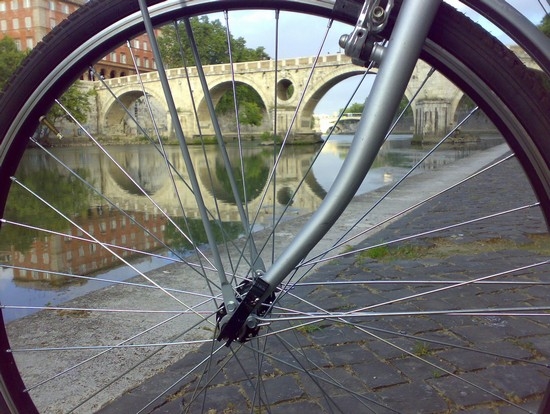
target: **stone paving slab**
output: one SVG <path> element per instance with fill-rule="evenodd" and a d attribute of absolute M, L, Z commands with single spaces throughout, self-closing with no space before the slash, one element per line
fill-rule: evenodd
<path fill-rule="evenodd" d="M 146 412 L 157 413 L 180 413 L 183 405 L 193 400 L 194 392 L 208 381 L 217 389 L 203 404 L 202 399 L 191 406 L 190 412 L 227 413 L 263 412 L 250 409 L 250 403 L 268 395 L 274 413 L 332 412 L 338 402 L 345 412 L 404 413 L 513 413 L 534 411 L 550 377 L 550 369 L 544 366 L 550 358 L 550 336 L 546 316 L 523 317 L 491 315 L 471 315 L 457 316 L 432 314 L 418 316 L 389 316 L 371 317 L 358 321 L 360 329 L 345 323 L 321 322 L 281 334 L 281 340 L 271 339 L 264 351 L 273 356 L 258 360 L 257 353 L 241 348 L 227 365 L 224 356 L 233 352 L 225 347 L 213 359 L 212 370 L 219 374 L 201 382 L 193 377 L 185 379 Z M 424 237 L 417 241 L 398 242 L 394 248 L 408 249 L 413 253 L 391 260 L 351 256 L 328 263 L 311 276 L 306 281 L 352 280 L 397 281 L 404 276 L 408 279 L 426 281 L 419 290 L 429 291 L 443 287 L 438 283 L 449 278 L 460 280 L 491 274 L 545 260 L 545 249 L 533 247 L 533 237 L 545 237 L 546 227 L 539 210 L 531 209 L 512 216 L 501 217 Z M 429 296 L 404 301 L 399 299 L 419 292 L 406 284 L 388 283 L 363 285 L 310 286 L 302 288 L 308 300 L 328 310 L 341 311 L 383 302 L 388 304 L 372 310 L 399 311 L 444 310 L 448 309 L 543 305 L 550 294 L 550 286 L 508 285 L 503 289 L 487 284 L 468 285 L 455 290 L 443 290 Z M 531 202 L 525 178 L 516 178 L 517 166 L 514 161 L 508 161 L 479 179 L 439 197 L 433 205 L 419 208 L 362 243 L 363 247 L 406 234 L 413 234 L 431 227 L 449 226 L 448 215 L 458 212 L 464 221 L 505 208 L 515 208 L 521 200 Z M 212 345 L 205 345 L 140 387 L 152 394 L 165 388 L 207 354 Z M 128 393 L 100 413 L 131 412 L 137 400 L 136 393 Z M 505 276 L 509 280 L 535 280 L 550 273 L 549 266 Z M 519 407 L 508 407 L 488 392 L 469 384 L 488 381 L 495 392 L 513 401 Z M 474 345 L 482 351 L 498 352 L 510 359 L 470 351 Z M 319 383 L 329 390 L 329 397 L 319 391 Z M 255 394 L 256 382 L 261 383 L 262 395 Z M 261 379 L 254 376 L 261 362 Z M 299 302 L 290 298 L 288 304 L 300 306 Z M 419 251 L 429 252 L 426 256 L 418 255 Z M 311 353 L 308 360 L 301 353 Z M 298 350 L 289 356 L 288 349 Z M 540 364 L 523 363 L 523 359 Z"/>

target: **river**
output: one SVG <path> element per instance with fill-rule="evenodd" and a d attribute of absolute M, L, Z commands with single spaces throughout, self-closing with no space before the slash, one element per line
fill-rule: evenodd
<path fill-rule="evenodd" d="M 185 186 L 177 184 L 179 198 L 174 196 L 174 188 L 165 167 L 165 162 L 152 147 L 141 145 L 109 146 L 114 162 L 96 147 L 55 148 L 51 150 L 56 159 L 39 149 L 28 149 L 16 175 L 31 187 L 38 188 L 44 198 L 54 200 L 82 226 L 106 234 L 111 231 L 124 242 L 135 236 L 126 216 L 107 206 L 106 202 L 65 171 L 66 166 L 76 171 L 108 197 L 110 201 L 147 224 L 155 238 L 135 238 L 136 249 L 155 252 L 162 248 L 162 242 L 171 232 L 163 216 L 156 215 L 153 201 L 158 204 L 177 222 L 182 206 L 193 221 L 198 217 L 194 203 Z M 0 300 L 3 305 L 41 306 L 59 304 L 106 285 L 93 279 L 125 280 L 135 275 L 106 258 L 101 249 L 93 249 L 89 243 L 81 243 L 71 250 L 67 249 L 67 237 L 37 232 L 6 224 L 0 234 L 1 267 L 0 272 Z M 246 195 L 251 211 L 259 211 L 254 224 L 255 230 L 271 225 L 273 208 L 279 215 L 284 209 L 288 219 L 315 211 L 329 189 L 350 147 L 351 135 L 337 135 L 325 144 L 304 181 L 304 177 L 320 145 L 291 146 L 284 151 L 278 165 L 276 181 L 280 184 L 274 197 L 275 202 L 259 208 L 259 201 L 266 190 L 275 147 L 247 143 L 244 148 L 244 171 L 251 176 L 246 188 Z M 411 145 L 411 136 L 397 135 L 389 138 L 359 190 L 360 194 L 391 184 L 400 178 L 424 156 L 426 149 Z M 215 146 L 208 146 L 205 154 L 200 147 L 190 147 L 192 160 L 197 167 L 199 181 L 203 192 L 217 195 L 220 215 L 227 220 L 228 230 L 239 218 L 220 155 Z M 56 213 L 47 210 L 40 202 L 14 193 L 4 218 L 32 226 L 48 228 L 53 232 L 76 235 L 74 227 Z M 502 142 L 499 137 L 485 137 L 479 143 L 443 146 L 421 165 L 416 173 L 426 169 L 436 169 Z M 135 267 L 145 272 L 171 262 L 155 255 L 135 261 Z M 166 147 L 168 159 L 179 172 L 184 170 L 179 147 Z M 66 278 L 51 274 L 67 269 L 72 273 L 93 277 L 67 283 Z M 24 316 L 32 310 L 4 310 L 5 319 L 10 320 Z M 239 152 L 238 146 L 228 147 L 229 157 L 235 161 Z M 214 172 L 210 178 L 207 173 L 206 162 Z M 53 172 L 60 178 L 53 180 L 49 174 Z M 127 171 L 129 175 L 122 174 L 119 165 Z M 135 184 L 144 188 L 145 194 Z M 183 241 L 180 248 L 185 249 Z"/>

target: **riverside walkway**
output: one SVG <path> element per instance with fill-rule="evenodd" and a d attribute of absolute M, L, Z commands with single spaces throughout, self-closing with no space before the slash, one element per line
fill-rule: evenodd
<path fill-rule="evenodd" d="M 303 334 L 301 346 L 329 355 L 331 359 L 324 368 L 334 378 L 353 389 L 359 377 L 368 383 L 373 405 L 356 407 L 358 401 L 335 389 L 333 398 L 344 405 L 344 412 L 403 413 L 509 413 L 534 412 L 550 377 L 550 369 L 546 365 L 550 358 L 550 331 L 545 317 L 426 315 L 418 318 L 386 317 L 367 321 L 373 333 L 382 340 L 367 339 L 345 324 L 330 325 Z M 406 246 L 426 254 L 402 255 L 393 258 L 343 257 L 319 268 L 307 281 L 340 280 L 391 280 L 405 271 L 408 279 L 440 281 L 451 275 L 458 279 L 473 274 L 480 276 L 548 260 L 550 249 L 546 225 L 538 209 L 529 209 L 516 214 L 500 217 L 425 237 Z M 441 195 L 432 206 L 420 207 L 376 234 L 375 240 L 387 240 L 399 235 L 448 226 L 448 212 L 459 213 L 464 221 L 534 201 L 526 178 L 516 176 L 519 167 L 513 158 L 459 188 Z M 263 383 L 274 406 L 270 412 L 292 414 L 331 412 L 329 401 L 316 390 L 307 374 L 293 370 L 266 357 Z M 512 285 L 501 290 L 491 285 L 468 286 L 456 291 L 451 289 L 423 299 L 429 309 L 484 308 L 544 304 L 543 297 L 550 297 L 550 285 Z M 342 285 L 309 288 L 308 299 L 334 310 L 380 302 L 410 294 L 408 286 L 388 284 L 364 289 Z M 250 413 L 247 401 L 252 394 L 250 383 L 242 376 L 242 369 L 230 369 L 227 365 L 212 381 L 218 390 L 210 395 L 203 412 L 214 413 Z M 138 392 L 130 392 L 102 410 L 103 414 L 135 411 L 143 406 L 144 398 L 165 390 L 208 353 L 212 345 L 206 344 L 139 387 L 139 391 L 147 390 L 143 398 Z M 146 413 L 181 413 L 183 404 L 190 400 L 196 385 L 189 377 L 176 385 L 164 399 L 151 406 Z M 518 407 L 511 407 L 484 391 L 470 386 L 457 377 L 476 383 L 491 378 L 492 384 L 503 392 Z M 498 352 L 513 358 L 504 363 L 496 363 L 491 355 L 465 350 L 475 344 L 480 349 L 491 349 L 496 343 Z M 513 277 L 522 280 L 544 276 L 549 273 L 550 266 L 542 266 L 529 272 L 517 272 Z M 418 310 L 414 302 L 393 305 L 383 310 Z M 248 358 L 240 350 L 240 363 L 247 369 L 257 363 L 252 354 Z M 383 340 L 392 342 L 395 346 L 385 346 Z M 519 360 L 527 360 L 536 364 L 524 364 Z M 192 412 L 202 412 L 199 404 Z"/>

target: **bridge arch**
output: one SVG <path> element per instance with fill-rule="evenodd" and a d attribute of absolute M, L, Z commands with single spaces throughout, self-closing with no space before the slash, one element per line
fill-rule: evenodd
<path fill-rule="evenodd" d="M 299 118 L 299 128 L 312 128 L 312 123 L 313 115 L 315 108 L 324 95 L 333 87 L 339 83 L 351 77 L 364 74 L 365 70 L 358 67 L 341 66 L 332 73 L 328 72 L 321 80 L 313 80 L 309 92 L 305 97 L 304 105 Z"/>
<path fill-rule="evenodd" d="M 287 130 L 293 120 L 292 134 L 298 139 L 318 138 L 313 123 L 313 113 L 320 100 L 336 84 L 355 75 L 363 74 L 366 69 L 353 65 L 345 55 L 339 53 L 322 56 L 283 59 L 278 61 L 267 60 L 229 64 L 210 65 L 203 67 L 215 105 L 225 92 L 231 88 L 233 75 L 238 84 L 246 85 L 258 93 L 266 109 L 265 123 L 260 128 L 243 131 L 248 135 L 255 136 L 260 132 L 272 129 L 275 103 L 275 98 L 277 105 L 277 131 Z M 128 76 L 124 78 L 106 79 L 93 85 L 96 91 L 98 133 L 125 134 L 125 115 L 123 109 L 114 107 L 113 91 L 129 107 L 144 96 L 138 80 L 145 82 L 146 94 L 156 101 L 163 128 L 172 136 L 172 122 L 165 107 L 162 89 L 156 71 L 139 76 Z M 414 133 L 422 139 L 433 137 L 450 130 L 456 120 L 455 114 L 463 95 L 445 78 L 436 72 L 412 103 Z M 180 124 L 187 138 L 198 134 L 197 121 L 192 105 L 191 95 L 195 95 L 198 101 L 199 121 L 203 133 L 210 136 L 214 133 L 196 68 L 175 68 L 167 71 L 176 103 Z M 409 102 L 417 93 L 430 69 L 427 64 L 419 62 L 404 94 Z M 316 69 L 295 119 L 296 108 L 302 97 L 301 91 L 311 75 L 311 69 L 314 64 Z M 529 59 L 519 56 L 530 67 Z"/>
<path fill-rule="evenodd" d="M 323 75 L 322 79 L 314 80 L 312 82 L 309 93 L 305 96 L 305 103 L 299 115 L 299 124 L 302 129 L 311 129 L 312 127 L 313 114 L 316 106 L 326 93 L 335 86 L 341 82 L 352 77 L 362 75 L 365 73 L 366 69 L 353 65 L 349 64 L 340 65 L 337 70 L 325 72 Z M 405 96 L 408 100 L 412 99 L 414 93 L 408 87 L 405 92 Z M 372 75 L 376 74 L 376 69 L 371 69 Z"/>
<path fill-rule="evenodd" d="M 457 92 L 451 101 L 450 106 L 452 117 L 453 126 L 462 119 L 457 119 L 460 115 L 456 112 L 460 107 L 465 105 L 466 100 L 470 99 L 469 98 L 462 90 L 457 90 Z"/>
<path fill-rule="evenodd" d="M 140 136 L 144 133 L 137 128 L 136 124 L 132 121 L 125 108 L 139 121 L 140 125 L 144 126 L 147 132 L 152 136 L 153 130 L 153 125 L 149 113 L 149 109 L 145 99 L 146 94 L 159 129 L 161 134 L 168 134 L 171 129 L 171 124 L 167 115 L 168 111 L 163 98 L 157 95 L 155 91 L 145 89 L 145 95 L 142 89 L 137 88 L 133 85 L 117 91 L 117 98 L 111 97 L 105 103 L 105 111 L 102 112 L 103 116 L 98 120 L 99 132 L 111 136 Z M 124 105 L 124 109 L 120 104 Z"/>
<path fill-rule="evenodd" d="M 258 85 L 255 81 L 245 76 L 241 76 L 235 75 L 235 85 L 238 86 L 242 85 L 246 86 L 255 92 L 259 97 L 263 105 L 264 113 L 263 123 L 270 123 L 269 115 L 269 98 L 266 92 L 269 90 L 264 86 Z M 226 77 L 221 77 L 212 83 L 210 80 L 209 87 L 209 92 L 214 106 L 215 108 L 224 94 L 233 90 L 233 80 Z M 212 123 L 206 100 L 203 95 L 197 107 L 197 114 L 202 133 L 209 135 L 214 134 Z M 228 133 L 237 131 L 227 130 Z M 222 125 L 222 130 L 224 129 Z"/>

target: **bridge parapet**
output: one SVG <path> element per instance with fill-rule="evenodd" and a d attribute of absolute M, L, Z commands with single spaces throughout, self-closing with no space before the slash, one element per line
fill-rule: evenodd
<path fill-rule="evenodd" d="M 350 59 L 342 53 L 314 57 L 301 57 L 285 59 L 233 63 L 233 72 L 230 64 L 204 65 L 204 72 L 215 104 L 226 91 L 230 90 L 234 71 L 236 82 L 247 85 L 256 91 L 264 102 L 266 114 L 262 131 L 250 132 L 257 135 L 266 130 L 270 130 L 270 125 L 276 123 L 273 116 L 277 115 L 277 126 L 282 130 L 292 124 L 292 134 L 301 137 L 319 132 L 319 125 L 314 125 L 313 116 L 317 104 L 332 87 L 348 77 L 364 73 L 365 69 L 352 64 Z M 115 109 L 113 94 L 120 98 L 128 109 L 133 104 L 133 113 L 140 114 L 139 100 L 145 93 L 157 101 L 156 113 L 162 115 L 158 121 L 168 136 L 172 132 L 172 121 L 168 113 L 157 71 L 142 74 L 103 80 L 107 88 L 99 81 L 92 86 L 98 91 L 97 123 L 99 132 L 104 133 L 125 135 L 134 133 L 135 127 L 124 111 Z M 429 135 L 438 135 L 449 130 L 454 125 L 456 110 L 464 94 L 442 76 L 436 73 L 422 90 L 412 105 L 415 128 L 410 131 L 424 139 Z M 199 135 L 199 128 L 192 103 L 194 98 L 198 111 L 200 130 L 205 135 L 214 134 L 198 76 L 196 67 L 167 69 L 177 108 L 180 122 L 187 138 Z M 428 65 L 419 62 L 405 94 L 409 99 L 415 95 L 430 69 Z M 303 97 L 301 91 L 311 73 L 311 67 L 315 64 L 316 70 Z M 529 58 L 516 51 L 522 60 L 530 66 Z M 190 91 L 182 80 L 187 77 L 191 86 Z M 274 92 L 276 92 L 277 108 L 275 112 Z M 275 69 L 281 70 L 281 74 L 275 77 Z M 145 92 L 140 84 L 140 79 L 144 86 Z M 298 113 L 294 113 L 299 104 Z"/>
<path fill-rule="evenodd" d="M 271 72 L 276 69 L 304 69 L 304 67 L 310 68 L 315 62 L 315 57 L 299 57 L 279 60 L 278 63 L 273 60 L 267 60 L 247 62 L 239 62 L 233 64 L 234 72 L 241 74 L 248 73 Z M 341 53 L 336 54 L 320 56 L 317 61 L 316 67 L 324 67 L 338 65 L 351 65 L 351 59 Z M 102 80 L 109 88 L 132 84 L 137 84 L 139 81 L 139 75 L 132 75 L 128 76 Z M 198 72 L 196 67 L 188 67 L 187 69 L 181 68 L 168 69 L 166 72 L 169 79 L 181 78 L 186 76 L 193 77 L 198 76 Z M 213 75 L 227 75 L 232 73 L 230 63 L 203 66 L 206 76 Z M 149 72 L 141 74 L 141 80 L 144 82 L 154 82 L 159 81 L 158 72 Z M 100 82 L 97 87 L 101 90 L 102 86 Z"/>

